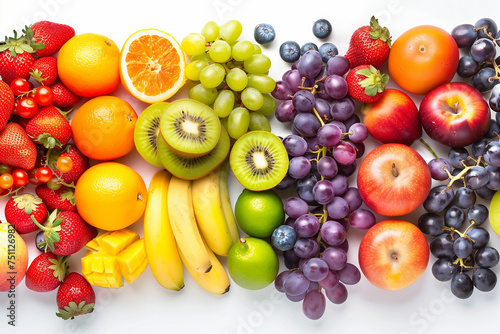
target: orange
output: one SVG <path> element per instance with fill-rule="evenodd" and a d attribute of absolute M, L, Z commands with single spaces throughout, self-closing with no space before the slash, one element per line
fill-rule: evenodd
<path fill-rule="evenodd" d="M 442 84 L 450 82 L 453 78 L 457 70 L 459 59 L 459 51 L 456 42 L 449 33 L 442 29 L 431 25 L 423 25 L 412 28 L 405 32 L 393 43 L 388 60 L 388 67 L 390 76 L 398 85 L 409 93 L 420 94 L 426 94 L 432 89 Z"/>
<path fill-rule="evenodd" d="M 74 143 L 83 154 L 93 159 L 100 160 L 110 160 L 118 158 L 130 152 L 134 147 L 134 130 L 138 117 L 135 111 L 128 102 L 118 97 L 112 96 L 99 96 L 88 101 L 79 108 L 74 115 L 71 122 Z"/>
<path fill-rule="evenodd" d="M 114 91 L 120 83 L 119 72 L 119 55 L 120 51 L 117 45 L 110 39 L 102 35 L 91 33 L 86 33 L 75 36 L 66 42 L 59 51 L 57 59 L 58 74 L 61 80 L 70 90 L 79 95 L 85 97 L 93 97 L 108 94 Z"/>
<path fill-rule="evenodd" d="M 184 84 L 186 80 L 185 73 L 185 59 L 178 43 L 170 34 L 156 29 L 144 29 L 136 32 L 129 37 L 122 48 L 120 56 L 120 75 L 121 81 L 126 90 L 133 96 L 141 101 L 151 104 L 164 101 L 174 95 Z"/>
<path fill-rule="evenodd" d="M 120 163 L 114 162 L 104 162 L 93 166 L 88 169 L 82 174 L 77 183 L 75 190 L 75 200 L 79 213 L 84 220 L 97 228 L 109 231 L 122 229 L 132 224 L 141 218 L 145 210 L 147 199 L 147 189 L 144 181 L 140 175 L 133 169 Z"/>

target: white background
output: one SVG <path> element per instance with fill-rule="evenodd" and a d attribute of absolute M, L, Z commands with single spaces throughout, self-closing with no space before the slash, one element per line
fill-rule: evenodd
<path fill-rule="evenodd" d="M 385 333 L 394 334 L 451 331 L 486 331 L 497 325 L 498 308 L 500 304 L 500 287 L 488 294 L 475 291 L 470 299 L 460 300 L 452 296 L 448 284 L 439 282 L 432 277 L 430 266 L 434 259 L 431 255 L 428 269 L 416 283 L 400 291 L 385 291 L 373 286 L 363 277 L 359 285 L 349 286 L 349 299 L 342 305 L 328 304 L 324 317 L 317 321 L 308 320 L 302 313 L 301 304 L 288 301 L 271 286 L 260 291 L 247 291 L 232 283 L 230 292 L 222 296 L 211 295 L 202 290 L 185 271 L 185 288 L 179 292 L 166 291 L 155 280 L 149 268 L 135 283 L 116 290 L 95 288 L 97 297 L 95 311 L 92 315 L 80 317 L 72 321 L 63 321 L 56 317 L 56 292 L 36 293 L 27 289 L 23 281 L 17 289 L 17 328 L 7 326 L 7 295 L 0 293 L 0 333 L 26 333 L 36 330 L 40 333 L 129 333 L 133 331 L 183 333 L 277 333 L 311 331 L 318 333 Z M 328 41 L 337 45 L 341 55 L 346 52 L 350 36 L 355 29 L 368 23 L 371 15 L 376 15 L 382 24 L 388 26 L 394 39 L 408 29 L 417 25 L 430 24 L 438 26 L 450 32 L 457 24 L 468 23 L 474 24 L 479 18 L 495 14 L 498 1 L 481 1 L 481 5 L 462 0 L 453 2 L 388 0 L 380 1 L 263 1 L 227 0 L 155 1 L 151 0 L 131 1 L 85 1 L 51 0 L 23 1 L 21 5 L 10 1 L 0 0 L 0 36 L 11 35 L 13 29 L 20 31 L 24 25 L 45 19 L 74 26 L 77 34 L 91 32 L 106 35 L 121 47 L 128 36 L 139 29 L 156 28 L 169 32 L 180 42 L 187 33 L 199 32 L 207 20 L 213 20 L 220 24 L 230 19 L 240 19 L 244 28 L 242 38 L 253 40 L 253 27 L 259 23 L 271 23 L 277 31 L 277 37 L 273 44 L 262 49 L 273 60 L 270 75 L 277 80 L 290 67 L 279 58 L 278 49 L 281 43 L 287 40 L 294 40 L 301 44 L 311 41 L 319 45 L 323 42 L 316 39 L 311 30 L 313 22 L 320 18 L 327 18 L 333 25 L 333 32 Z M 156 168 L 148 165 L 135 150 L 118 161 L 137 169 L 148 184 Z M 352 228 L 348 234 L 351 247 L 348 260 L 357 264 L 357 249 L 364 232 Z M 132 99 L 121 87 L 113 94 L 128 100 L 139 114 L 147 105 Z M 231 175 L 230 188 L 233 205 L 242 188 Z M 34 247 L 33 234 L 25 235 L 31 261 L 39 253 Z M 71 270 L 80 271 L 81 251 L 70 259 Z M 280 134 L 288 134 L 289 128 L 273 120 L 273 131 Z M 433 157 L 420 144 L 416 142 L 413 146 L 427 161 Z M 500 238 L 492 232 L 490 244 L 500 248 Z M 142 235 L 142 220 L 130 227 Z M 4 220 L 3 208 L 7 199 L 0 199 L 0 219 Z M 415 223 L 420 211 L 403 218 Z M 442 156 L 446 156 L 446 149 L 432 143 Z M 367 151 L 378 144 L 370 140 L 367 144 Z M 187 96 L 187 89 L 183 89 L 175 98 Z M 422 97 L 413 96 L 418 106 Z"/>

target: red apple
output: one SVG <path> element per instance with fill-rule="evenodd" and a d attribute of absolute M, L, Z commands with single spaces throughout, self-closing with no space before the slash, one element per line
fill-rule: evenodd
<path fill-rule="evenodd" d="M 453 82 L 438 86 L 432 90 L 425 96 L 420 105 L 420 117 L 422 125 L 426 133 L 433 139 L 442 144 L 452 147 L 464 147 L 482 138 L 488 129 L 491 116 L 489 106 L 479 91 L 469 84 L 460 82 Z"/>
<path fill-rule="evenodd" d="M 357 178 L 357 185 L 360 195 L 367 206 L 375 212 L 381 215 L 388 216 L 398 216 L 407 214 L 418 208 L 425 200 L 430 190 L 432 181 L 430 171 L 428 166 L 424 159 L 413 149 L 406 145 L 394 143 L 381 145 L 370 152 L 364 159 L 360 165 Z"/>
<path fill-rule="evenodd" d="M 396 89 L 386 89 L 378 100 L 373 103 L 365 104 L 362 109 L 363 121 L 372 137 L 383 143 L 399 143 L 407 145 L 411 145 L 414 141 L 422 136 L 422 129 L 419 116 L 418 109 L 414 102 L 408 95 L 401 91 Z"/>
<path fill-rule="evenodd" d="M 399 290 L 415 282 L 423 273 L 428 265 L 429 255 L 429 249 L 427 241 L 423 233 L 414 224 L 401 220 L 385 220 L 376 224 L 368 230 L 361 242 L 359 249 L 359 265 L 365 277 L 374 285 L 380 288 L 388 290 Z"/>

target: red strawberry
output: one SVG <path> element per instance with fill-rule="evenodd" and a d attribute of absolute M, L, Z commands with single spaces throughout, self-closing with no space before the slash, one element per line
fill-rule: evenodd
<path fill-rule="evenodd" d="M 22 78 L 27 79 L 29 78 L 31 69 L 34 63 L 34 59 L 32 55 L 28 52 L 18 53 L 13 56 L 9 50 L 4 50 L 6 51 L 0 52 L 0 75 L 5 83 L 9 85 L 16 78 Z"/>
<path fill-rule="evenodd" d="M 15 99 L 11 88 L 4 82 L 0 80 L 0 132 L 4 128 L 11 115 L 14 108 Z"/>
<path fill-rule="evenodd" d="M 30 170 L 34 167 L 37 155 L 37 151 L 34 143 L 30 139 L 23 128 L 18 123 L 8 123 L 2 131 L 0 131 L 0 163 L 4 163 L 8 165 Z"/>
<path fill-rule="evenodd" d="M 386 27 L 382 28 L 379 24 L 376 18 L 372 16 L 370 22 L 370 26 L 364 26 L 357 29 L 351 37 L 349 47 L 345 56 L 350 62 L 351 69 L 360 65 L 372 65 L 378 69 L 387 60 L 391 45 L 391 39 L 389 31 Z"/>
<path fill-rule="evenodd" d="M 76 145 L 72 144 L 66 144 L 63 148 L 59 149 L 53 149 L 51 152 L 48 163 L 49 167 L 53 170 L 54 174 L 61 178 L 65 183 L 70 184 L 76 184 L 76 182 L 79 178 L 89 167 L 89 158 L 84 155 L 77 149 Z M 70 158 L 73 164 L 72 168 L 69 172 L 63 173 L 58 170 L 56 165 L 57 159 L 62 156 Z"/>
<path fill-rule="evenodd" d="M 65 43 L 71 38 L 75 36 L 75 30 L 71 27 L 67 25 L 63 24 L 56 23 L 48 21 L 40 21 L 31 25 L 34 40 L 39 43 L 43 43 L 45 47 L 42 49 L 37 51 L 36 54 L 39 57 L 50 56 L 58 52 L 61 47 Z"/>
<path fill-rule="evenodd" d="M 73 188 L 63 186 L 56 190 L 49 189 L 46 184 L 40 184 L 35 189 L 36 194 L 40 197 L 47 207 L 50 212 L 56 209 L 64 211 L 70 211 L 77 212 L 77 209 L 75 205 L 75 201 L 74 192 Z"/>
<path fill-rule="evenodd" d="M 50 252 L 46 252 L 39 255 L 32 261 L 26 272 L 25 282 L 28 289 L 38 292 L 46 292 L 54 290 L 60 286 L 62 282 L 68 274 L 69 269 L 66 262 L 70 256 L 58 256 Z"/>
<path fill-rule="evenodd" d="M 67 143 L 71 139 L 72 133 L 70 124 L 66 118 L 56 107 L 51 105 L 41 108 L 38 113 L 30 120 L 26 127 L 27 134 L 32 138 L 34 142 L 42 144 L 47 148 L 61 147 Z"/>
<path fill-rule="evenodd" d="M 95 304 L 95 294 L 92 287 L 85 278 L 85 277 L 78 273 L 72 271 L 64 280 L 62 284 L 61 284 L 57 293 L 57 304 L 59 309 L 57 315 L 65 320 L 72 319 L 76 316 L 92 312 Z"/>
<path fill-rule="evenodd" d="M 58 81 L 50 87 L 53 93 L 53 98 L 52 103 L 55 107 L 64 108 L 71 107 L 77 104 L 82 98 L 78 95 L 74 93 L 65 86 L 61 81 Z"/>
<path fill-rule="evenodd" d="M 28 193 L 13 197 L 5 204 L 5 216 L 8 222 L 12 224 L 18 233 L 23 234 L 32 232 L 38 230 L 38 228 L 34 223 L 30 217 L 34 217 L 38 222 L 45 223 L 47 216 L 47 209 L 41 198 Z"/>
<path fill-rule="evenodd" d="M 347 85 L 348 83 L 348 95 L 355 100 L 366 103 L 370 103 L 374 102 L 380 98 L 380 96 L 384 90 L 389 78 L 388 74 L 382 74 L 373 65 L 361 65 L 350 70 L 346 77 Z"/>
<path fill-rule="evenodd" d="M 35 80 L 43 85 L 50 86 L 55 83 L 58 77 L 57 66 L 57 58 L 48 56 L 50 57 L 43 57 L 36 60 L 33 65 L 30 74 Z"/>
<path fill-rule="evenodd" d="M 72 255 L 80 250 L 91 240 L 97 236 L 97 229 L 84 221 L 77 212 L 53 210 L 44 226 L 32 219 L 43 232 L 45 242 L 40 243 L 40 247 L 45 248 L 46 251 L 50 249 L 55 255 Z"/>

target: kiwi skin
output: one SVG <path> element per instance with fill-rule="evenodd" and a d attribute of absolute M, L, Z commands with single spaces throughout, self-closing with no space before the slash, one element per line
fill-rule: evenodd
<path fill-rule="evenodd" d="M 158 167 L 163 168 L 163 165 L 157 154 L 157 139 L 160 134 L 160 119 L 162 115 L 169 103 L 165 102 L 160 102 L 148 106 L 139 116 L 134 131 L 134 140 L 135 146 L 140 155 L 148 162 L 153 165 Z"/>
<path fill-rule="evenodd" d="M 275 135 L 269 132 L 263 131 L 250 131 L 238 139 L 234 144 L 231 150 L 230 157 L 230 163 L 231 169 L 237 180 L 247 189 L 257 191 L 261 191 L 273 188 L 284 178 L 288 170 L 289 161 L 287 152 L 280 139 Z"/>

